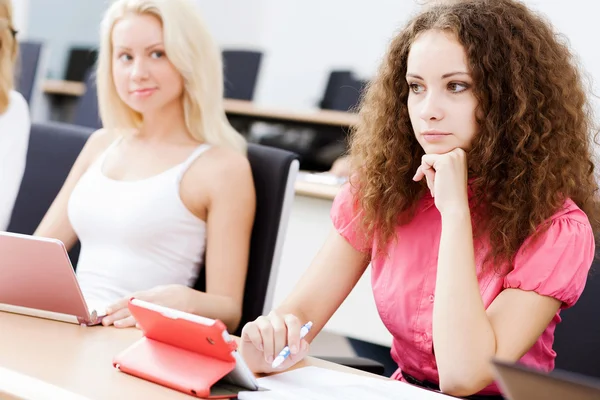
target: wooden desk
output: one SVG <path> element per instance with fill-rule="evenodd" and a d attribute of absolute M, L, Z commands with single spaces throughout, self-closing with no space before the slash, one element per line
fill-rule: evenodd
<path fill-rule="evenodd" d="M 86 85 L 82 82 L 71 81 L 57 80 L 45 80 L 42 84 L 42 91 L 47 94 L 69 96 L 77 97 L 81 96 L 85 93 L 86 89 Z"/>
<path fill-rule="evenodd" d="M 0 368 L 0 400 L 53 400 L 57 399 L 66 400 L 89 400 L 87 397 L 71 392 L 59 387 L 21 373 L 5 368 Z"/>
<path fill-rule="evenodd" d="M 135 328 L 121 330 L 111 327 L 83 327 L 66 323 L 0 312 L 0 366 L 30 376 L 80 395 L 93 399 L 192 399 L 193 397 L 117 371 L 112 365 L 112 358 L 141 337 L 141 332 Z M 310 357 L 297 365 L 301 367 L 311 365 L 369 376 L 376 376 Z"/>
<path fill-rule="evenodd" d="M 354 113 L 325 110 L 319 110 L 303 112 L 259 106 L 250 101 L 237 100 L 231 99 L 224 99 L 224 106 L 227 116 L 244 118 L 245 119 L 279 123 L 292 123 L 306 125 L 316 125 L 348 128 L 355 124 L 358 120 L 358 115 Z M 43 92 L 47 94 L 77 97 L 83 95 L 86 89 L 86 85 L 81 82 L 58 80 L 45 80 L 42 85 Z"/>
<path fill-rule="evenodd" d="M 297 180 L 295 184 L 295 194 L 298 196 L 302 196 L 321 199 L 328 200 L 333 200 L 339 191 L 341 186 L 316 183 L 308 182 L 300 180 Z"/>
<path fill-rule="evenodd" d="M 241 117 L 268 122 L 283 123 L 294 123 L 312 125 L 323 125 L 337 127 L 350 127 L 357 123 L 358 119 L 358 115 L 354 113 L 326 110 L 319 110 L 303 112 L 284 110 L 285 109 L 269 108 L 258 106 L 250 101 L 246 101 L 230 99 L 225 99 L 224 106 L 227 115 L 233 117 Z"/>

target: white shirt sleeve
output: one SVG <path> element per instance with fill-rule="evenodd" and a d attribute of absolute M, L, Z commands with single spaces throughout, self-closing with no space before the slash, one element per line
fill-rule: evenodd
<path fill-rule="evenodd" d="M 6 112 L 0 115 L 0 231 L 5 231 L 8 227 L 15 201 L 19 191 L 25 168 L 30 133 L 31 121 L 28 106 L 26 101 L 20 93 L 13 91 L 10 94 L 10 103 Z"/>

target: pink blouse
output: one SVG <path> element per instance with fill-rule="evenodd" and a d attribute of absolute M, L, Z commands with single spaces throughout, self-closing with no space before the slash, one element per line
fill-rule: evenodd
<path fill-rule="evenodd" d="M 429 193 L 422 199 L 417 213 L 411 222 L 396 229 L 398 240 L 392 241 L 386 250 L 387 256 L 377 256 L 377 243 L 369 243 L 356 231 L 360 216 L 350 185 L 346 184 L 334 201 L 331 214 L 334 227 L 356 250 L 372 253 L 372 287 L 376 304 L 382 321 L 393 336 L 391 355 L 400 368 L 391 377 L 402 380 L 401 370 L 421 381 L 439 382 L 436 360 L 433 352 L 432 321 L 438 254 L 441 230 L 441 217 Z M 514 270 L 504 277 L 491 272 L 482 272 L 481 265 L 484 255 L 482 250 L 476 251 L 475 258 L 480 291 L 485 307 L 489 306 L 503 289 L 516 288 L 555 298 L 563 302 L 563 309 L 574 305 L 583 291 L 595 252 L 595 245 L 592 229 L 587 217 L 572 200 L 567 200 L 563 208 L 551 217 L 551 226 L 533 245 L 517 253 Z M 521 359 L 521 363 L 546 371 L 553 370 L 556 353 L 552 349 L 556 324 L 560 322 L 559 311 L 534 345 Z M 480 394 L 496 394 L 501 393 L 495 383 L 483 390 Z M 475 249 L 481 248 L 476 241 Z"/>

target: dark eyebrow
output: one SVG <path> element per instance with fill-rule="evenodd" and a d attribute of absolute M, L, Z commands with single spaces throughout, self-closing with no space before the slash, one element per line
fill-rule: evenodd
<path fill-rule="evenodd" d="M 470 75 L 466 72 L 456 71 L 457 72 L 452 72 L 444 74 L 441 78 L 444 79 L 457 75 Z M 422 77 L 416 74 L 411 73 L 407 73 L 406 77 L 411 77 L 417 79 L 424 80 Z"/>
<path fill-rule="evenodd" d="M 146 47 L 145 50 L 148 50 L 155 47 L 161 46 L 164 44 L 161 42 L 159 42 Z M 120 49 L 127 50 L 131 51 L 132 49 L 128 47 L 124 46 L 116 46 Z"/>

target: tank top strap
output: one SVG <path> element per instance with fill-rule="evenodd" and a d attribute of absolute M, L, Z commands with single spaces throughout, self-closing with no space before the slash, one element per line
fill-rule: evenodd
<path fill-rule="evenodd" d="M 189 168 L 194 161 L 202 154 L 206 151 L 212 147 L 208 144 L 202 144 L 196 148 L 192 153 L 181 165 L 181 167 L 178 172 L 177 179 L 177 183 L 179 184 L 185 173 Z"/>
<path fill-rule="evenodd" d="M 96 168 L 101 170 L 105 159 L 110 152 L 120 144 L 123 139 L 123 135 L 121 135 L 116 138 L 97 158 L 93 163 L 92 166 L 95 166 Z"/>

